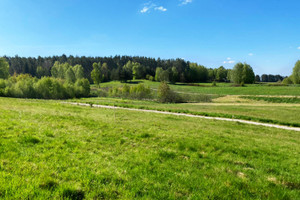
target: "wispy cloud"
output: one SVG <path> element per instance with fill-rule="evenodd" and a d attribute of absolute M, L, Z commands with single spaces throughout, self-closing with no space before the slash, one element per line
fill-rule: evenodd
<path fill-rule="evenodd" d="M 193 0 L 180 0 L 181 4 L 180 2 L 180 5 L 186 5 L 193 2 Z"/>
<path fill-rule="evenodd" d="M 150 10 L 156 6 L 155 4 L 150 1 L 150 2 L 144 4 L 144 6 L 140 11 L 141 13 L 145 13 L 150 12 Z"/>
<path fill-rule="evenodd" d="M 247 54 L 250 56 L 251 56 L 255 55 L 252 53 Z"/>
<path fill-rule="evenodd" d="M 233 61 L 232 58 L 228 57 L 226 61 L 222 62 L 225 64 L 231 64 L 235 63 L 234 59 Z"/>
<path fill-rule="evenodd" d="M 164 12 L 168 11 L 166 10 L 168 9 L 162 6 L 158 5 L 157 6 L 154 2 L 153 4 L 150 0 L 150 2 L 144 4 L 144 6 L 140 11 L 140 13 L 147 13 L 151 12 L 151 10 L 159 11 Z"/>
<path fill-rule="evenodd" d="M 155 7 L 155 10 L 158 10 L 164 12 L 168 10 L 162 6 L 158 6 L 160 7 Z"/>
<path fill-rule="evenodd" d="M 145 13 L 149 11 L 150 8 L 145 6 L 144 8 L 140 10 L 141 13 Z"/>
<path fill-rule="evenodd" d="M 300 50 L 300 46 L 296 49 Z"/>
<path fill-rule="evenodd" d="M 227 64 L 232 64 L 236 62 L 232 60 L 228 61 L 225 61 L 222 63 Z"/>

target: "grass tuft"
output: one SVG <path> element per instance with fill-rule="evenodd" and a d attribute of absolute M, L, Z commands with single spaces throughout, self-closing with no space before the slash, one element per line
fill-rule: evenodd
<path fill-rule="evenodd" d="M 80 190 L 70 189 L 64 189 L 63 193 L 62 194 L 63 199 L 66 199 L 64 198 L 71 200 L 83 200 L 85 198 L 85 194 L 84 191 Z"/>

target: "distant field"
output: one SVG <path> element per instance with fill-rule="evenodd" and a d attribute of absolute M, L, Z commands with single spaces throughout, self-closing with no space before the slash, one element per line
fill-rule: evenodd
<path fill-rule="evenodd" d="M 210 83 L 200 83 L 199 86 L 192 86 L 184 84 L 170 85 L 173 90 L 180 92 L 193 93 L 208 94 L 229 95 L 274 95 L 278 96 L 283 95 L 300 96 L 300 85 L 282 86 L 269 86 L 266 84 L 250 84 L 243 87 L 232 87 L 233 83 L 217 83 L 217 87 L 210 87 L 213 85 Z M 143 84 L 148 85 L 153 89 L 157 89 L 159 85 L 159 82 L 154 82 L 142 80 L 139 80 L 131 83 L 129 82 L 126 84 L 130 84 L 145 83 Z M 114 80 L 113 82 L 101 83 L 100 86 L 102 87 L 106 87 L 119 86 L 123 84 Z"/>
<path fill-rule="evenodd" d="M 28 100 L 4 98 L 0 98 L 0 199 L 134 199 L 300 199 L 300 167 L 299 163 L 300 145 L 300 135 L 296 132 L 230 122 L 224 122 L 128 111 L 89 108 L 63 104 L 59 101 Z"/>
<path fill-rule="evenodd" d="M 235 101 L 227 102 L 225 98 L 215 99 L 213 103 L 195 103 L 173 104 L 163 104 L 151 101 L 125 100 L 120 99 L 116 98 L 87 98 L 78 100 L 74 100 L 78 102 L 106 105 L 114 105 L 126 107 L 131 107 L 149 109 L 163 110 L 167 111 L 191 113 L 195 114 L 200 113 L 198 114 L 202 115 L 206 113 L 212 116 L 227 117 L 233 118 L 246 117 L 265 120 L 267 119 L 275 121 L 282 124 L 287 123 L 294 123 L 300 125 L 300 104 L 280 104 L 266 103 L 254 101 L 247 101 L 243 103 L 243 99 L 235 97 Z M 245 118 L 239 118 L 241 119 L 247 119 Z"/>

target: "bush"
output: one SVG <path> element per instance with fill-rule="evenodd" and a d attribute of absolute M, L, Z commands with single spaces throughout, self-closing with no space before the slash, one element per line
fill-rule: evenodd
<path fill-rule="evenodd" d="M 176 93 L 172 91 L 166 82 L 161 82 L 161 83 L 158 89 L 158 101 L 162 103 L 179 103 L 184 102 L 181 96 Z"/>
<path fill-rule="evenodd" d="M 151 91 L 151 89 L 143 84 L 139 84 L 135 86 L 129 86 L 126 84 L 122 87 L 109 88 L 109 96 L 116 97 L 126 98 L 139 99 L 149 99 L 153 98 Z"/>
<path fill-rule="evenodd" d="M 65 99 L 77 97 L 85 97 L 89 95 L 90 91 L 90 85 L 88 79 L 82 79 L 78 80 L 75 84 L 68 82 L 64 82 L 64 80 L 54 78 L 50 77 L 44 77 L 41 79 L 34 78 L 27 74 L 22 74 L 22 75 L 10 77 L 8 80 L 0 80 L 0 96 L 14 97 L 21 98 L 30 98 L 53 99 Z"/>
<path fill-rule="evenodd" d="M 289 77 L 285 78 L 282 82 L 282 84 L 289 85 L 289 84 L 293 84 L 293 81 L 291 77 Z"/>
<path fill-rule="evenodd" d="M 147 87 L 146 88 L 144 84 L 139 84 L 136 86 L 132 86 L 130 89 L 130 96 L 131 98 L 140 99 L 147 99 L 151 98 L 151 90 L 149 86 Z"/>
<path fill-rule="evenodd" d="M 0 96 L 4 96 L 4 94 L 6 86 L 6 81 L 2 79 L 0 79 Z"/>
<path fill-rule="evenodd" d="M 90 84 L 88 80 L 86 79 L 80 79 L 76 81 L 75 86 L 75 96 L 78 97 L 87 97 L 89 95 L 90 91 Z"/>
<path fill-rule="evenodd" d="M 67 93 L 64 87 L 63 86 L 62 82 L 61 82 L 57 79 L 48 77 L 44 77 L 38 81 L 36 85 L 37 94 L 37 98 L 48 99 L 60 99 L 73 98 L 67 96 Z"/>

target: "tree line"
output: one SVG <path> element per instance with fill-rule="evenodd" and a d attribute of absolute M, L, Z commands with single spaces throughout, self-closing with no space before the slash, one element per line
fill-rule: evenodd
<path fill-rule="evenodd" d="M 252 83 L 252 80 L 241 81 L 232 74 L 230 69 L 226 69 L 222 66 L 218 68 L 207 68 L 203 66 L 180 59 L 157 59 L 145 57 L 133 56 L 96 57 L 75 56 L 69 55 L 71 56 L 61 55 L 63 56 L 41 57 L 18 57 L 20 56 L 8 57 L 4 56 L 5 60 L 7 60 L 9 64 L 9 74 L 29 74 L 34 77 L 40 78 L 44 76 L 52 76 L 62 78 L 61 72 L 58 76 L 52 69 L 56 67 L 55 63 L 66 64 L 66 63 L 71 66 L 80 66 L 80 74 L 83 78 L 87 78 L 91 82 L 97 79 L 95 83 L 116 80 L 126 82 L 127 80 L 138 79 L 145 79 L 155 81 L 165 81 L 173 83 L 178 82 L 188 83 L 197 82 L 211 82 L 215 81 L 222 82 L 233 82 L 238 83 L 243 82 L 248 83 Z M 253 82 L 275 82 L 282 81 L 286 78 L 280 75 L 264 74 L 262 76 L 256 75 L 254 78 Z M 70 69 L 69 72 L 72 75 L 76 69 Z M 243 63 L 239 63 L 236 65 L 240 65 Z"/>
<path fill-rule="evenodd" d="M 29 74 L 18 74 L 14 73 L 14 75 L 10 77 L 9 70 L 9 64 L 4 58 L 0 58 L 0 96 L 10 97 L 25 98 L 55 99 L 64 99 L 73 98 L 86 97 L 90 95 L 90 83 L 88 79 L 84 78 L 82 71 L 84 69 L 79 65 L 72 66 L 67 63 L 61 64 L 59 62 L 55 62 L 55 63 L 51 70 L 52 76 L 45 76 L 35 77 Z"/>
<path fill-rule="evenodd" d="M 86 57 L 84 56 L 78 57 L 62 55 L 63 56 L 41 57 L 21 57 L 17 56 L 13 57 L 4 57 L 8 62 L 10 67 L 9 72 L 10 75 L 17 74 L 29 74 L 34 77 L 52 76 L 56 73 L 52 69 L 55 65 L 55 63 L 66 64 L 66 63 L 72 66 L 80 65 L 82 70 L 80 73 L 91 82 L 97 78 L 96 82 L 102 82 L 116 80 L 126 82 L 127 80 L 138 79 L 146 79 L 156 81 L 165 81 L 173 83 L 178 82 L 188 83 L 197 82 L 210 82 L 214 81 L 225 82 L 234 81 L 230 74 L 231 70 L 230 69 L 226 69 L 222 66 L 218 68 L 209 68 L 181 59 L 159 59 L 145 57 L 133 56 L 96 57 Z M 62 77 L 61 73 L 60 75 L 56 75 Z M 74 68 L 73 71 L 75 73 Z"/>

